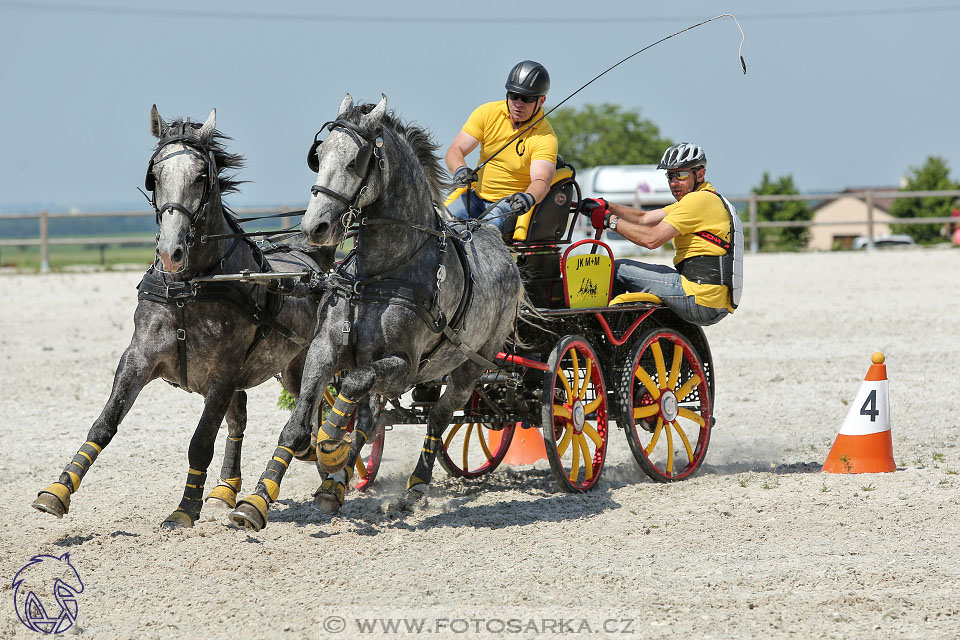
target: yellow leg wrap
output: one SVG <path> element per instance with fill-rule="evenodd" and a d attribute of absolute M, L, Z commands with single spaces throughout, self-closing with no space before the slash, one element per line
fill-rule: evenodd
<path fill-rule="evenodd" d="M 73 492 L 78 491 L 80 486 L 81 480 L 82 479 L 78 474 L 68 471 L 67 472 L 68 476 L 70 477 L 73 488 Z"/>
<path fill-rule="evenodd" d="M 334 473 L 345 467 L 352 443 L 352 437 L 347 433 L 342 440 L 328 439 L 322 440 L 318 442 L 316 448 L 318 467 L 323 471 L 329 473 Z"/>
<path fill-rule="evenodd" d="M 262 517 L 265 524 L 267 520 L 268 503 L 264 498 L 257 494 L 252 494 L 240 501 L 242 504 L 248 504 L 256 509 Z"/>
<path fill-rule="evenodd" d="M 210 493 L 205 500 L 220 500 L 231 508 L 235 508 L 237 493 L 240 488 L 240 478 L 222 480 Z M 235 485 L 232 481 L 236 481 Z"/>
<path fill-rule="evenodd" d="M 275 481 L 268 479 L 262 479 L 261 481 L 265 487 L 269 496 L 270 502 L 275 502 L 279 494 L 280 486 Z"/>
<path fill-rule="evenodd" d="M 165 525 L 172 524 L 187 528 L 193 527 L 194 522 L 191 516 L 185 512 L 178 509 L 167 517 L 163 524 Z"/>
<path fill-rule="evenodd" d="M 39 492 L 33 506 L 38 509 L 60 517 L 64 514 L 68 514 L 71 496 L 71 491 L 65 485 L 58 483 L 53 483 Z"/>
<path fill-rule="evenodd" d="M 346 487 L 345 485 L 330 478 L 326 478 L 322 483 L 317 493 L 333 497 L 336 500 L 339 507 L 343 507 Z"/>
<path fill-rule="evenodd" d="M 421 484 L 425 484 L 425 481 L 415 475 L 411 475 L 408 480 L 406 487 L 407 490 L 411 489 L 414 486 Z"/>

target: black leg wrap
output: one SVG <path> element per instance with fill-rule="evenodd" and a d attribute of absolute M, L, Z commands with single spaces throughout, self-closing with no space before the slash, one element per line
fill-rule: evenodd
<path fill-rule="evenodd" d="M 71 461 L 65 468 L 63 473 L 58 481 L 68 487 L 72 493 L 77 491 L 84 476 L 90 466 L 96 459 L 101 449 L 100 447 L 91 442 L 86 442 L 80 448 Z"/>
<path fill-rule="evenodd" d="M 353 401 L 340 394 L 320 429 L 327 438 L 336 439 L 341 439 L 346 430 L 351 417 L 357 408 L 356 401 Z"/>
<path fill-rule="evenodd" d="M 261 476 L 257 486 L 256 493 L 267 499 L 270 504 L 277 499 L 282 479 L 293 457 L 294 453 L 291 449 L 282 446 L 278 446 L 275 451 L 272 458 Z"/>
<path fill-rule="evenodd" d="M 232 478 L 240 476 L 240 459 L 243 436 L 235 437 L 229 436 L 226 442 L 222 466 L 220 474 L 221 478 Z"/>
<path fill-rule="evenodd" d="M 199 517 L 202 505 L 203 491 L 207 475 L 206 472 L 201 472 L 191 469 L 188 475 L 185 486 L 183 496 L 177 511 L 182 511 L 191 517 L 194 521 Z"/>

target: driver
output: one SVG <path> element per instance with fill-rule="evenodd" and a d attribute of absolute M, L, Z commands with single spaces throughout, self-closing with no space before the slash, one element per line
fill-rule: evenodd
<path fill-rule="evenodd" d="M 548 72 L 540 63 L 525 59 L 511 69 L 506 82 L 506 100 L 490 102 L 475 108 L 445 154 L 446 165 L 453 174 L 454 187 L 466 187 L 465 192 L 447 207 L 452 215 L 463 220 L 480 218 L 496 226 L 505 238 L 511 238 L 518 217 L 543 199 L 548 192 L 556 171 L 558 144 L 553 128 L 546 119 L 541 119 L 518 139 L 511 142 L 514 137 L 536 119 L 540 118 L 550 83 Z M 479 162 L 484 166 L 478 170 L 471 169 L 464 158 L 481 144 Z M 484 212 L 491 204 L 506 198 L 484 217 Z M 490 158 L 509 142 L 509 146 Z M 469 188 L 476 182 L 475 191 Z"/>
<path fill-rule="evenodd" d="M 617 259 L 615 267 L 614 295 L 629 292 L 647 292 L 658 296 L 662 302 L 684 320 L 699 325 L 714 325 L 738 306 L 742 284 L 742 259 L 743 237 L 739 219 L 733 205 L 719 194 L 705 178 L 707 158 L 699 145 L 683 142 L 667 148 L 657 168 L 665 170 L 671 191 L 677 202 L 660 209 L 646 211 L 597 199 L 584 199 L 580 212 L 590 216 L 595 229 L 611 229 L 638 245 L 654 250 L 671 240 L 675 248 L 674 267 Z"/>

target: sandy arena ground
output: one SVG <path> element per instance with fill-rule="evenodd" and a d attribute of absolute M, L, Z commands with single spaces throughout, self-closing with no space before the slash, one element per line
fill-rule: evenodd
<path fill-rule="evenodd" d="M 4 506 L 0 507 L 0 638 L 35 638 L 16 618 L 11 580 L 33 554 L 69 555 L 85 584 L 72 634 L 93 638 L 334 638 L 383 633 L 391 619 L 401 626 L 390 636 L 463 637 L 631 636 L 646 638 L 952 638 L 960 636 L 960 448 L 960 296 L 956 295 L 960 250 L 940 249 L 747 256 L 747 287 L 740 311 L 707 331 L 717 371 L 716 427 L 702 473 L 684 482 L 661 486 L 647 480 L 633 461 L 622 433 L 615 429 L 599 487 L 587 495 L 559 494 L 548 468 L 502 469 L 479 481 L 450 480 L 438 465 L 428 504 L 412 512 L 392 511 L 419 450 L 423 430 L 408 425 L 389 432 L 381 476 L 370 493 L 350 496 L 341 516 L 330 517 L 313 510 L 310 496 L 318 481 L 313 464 L 294 463 L 265 529 L 255 535 L 229 526 L 222 514 L 207 510 L 195 529 L 167 532 L 157 526 L 178 503 L 187 466 L 186 451 L 202 402 L 158 380 L 144 390 L 110 447 L 96 461 L 62 521 L 29 508 L 38 490 L 54 480 L 83 441 L 109 392 L 116 364 L 131 335 L 139 272 L 0 275 L 0 474 Z M 896 473 L 834 476 L 819 472 L 876 350 L 887 354 Z M 275 406 L 279 385 L 271 381 L 249 392 L 249 426 L 244 446 L 246 490 L 253 487 L 288 415 Z M 208 483 L 211 488 L 220 465 L 221 440 Z M 407 633 L 422 619 L 423 631 Z"/>

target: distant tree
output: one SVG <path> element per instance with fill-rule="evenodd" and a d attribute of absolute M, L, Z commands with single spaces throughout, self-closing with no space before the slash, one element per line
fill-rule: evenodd
<path fill-rule="evenodd" d="M 760 240 L 761 248 L 772 250 L 793 250 L 805 248 L 809 237 L 809 227 L 779 227 L 761 229 Z M 781 202 L 759 202 L 757 206 L 757 216 L 759 221 L 809 221 L 812 217 L 812 211 L 807 201 L 783 201 Z M 768 172 L 764 172 L 760 185 L 752 189 L 752 193 L 759 195 L 787 195 L 800 193 L 794 184 L 792 175 L 783 176 L 775 180 L 771 180 Z"/>
<path fill-rule="evenodd" d="M 949 176 L 950 171 L 944 158 L 929 156 L 922 167 L 909 167 L 911 175 L 901 191 L 949 190 L 960 189 L 960 184 L 951 180 Z M 958 200 L 954 197 L 929 197 L 925 198 L 896 198 L 890 209 L 891 215 L 900 218 L 949 217 Z M 918 243 L 929 243 L 943 240 L 939 233 L 942 225 L 890 224 L 891 232 L 910 235 Z"/>
<path fill-rule="evenodd" d="M 558 109 L 547 118 L 558 135 L 560 154 L 578 170 L 600 165 L 658 163 L 664 150 L 673 143 L 667 138 L 661 137 L 659 129 L 654 123 L 641 117 L 639 110 L 624 111 L 617 105 L 606 103 L 600 105 L 586 105 L 580 110 L 567 107 Z"/>

